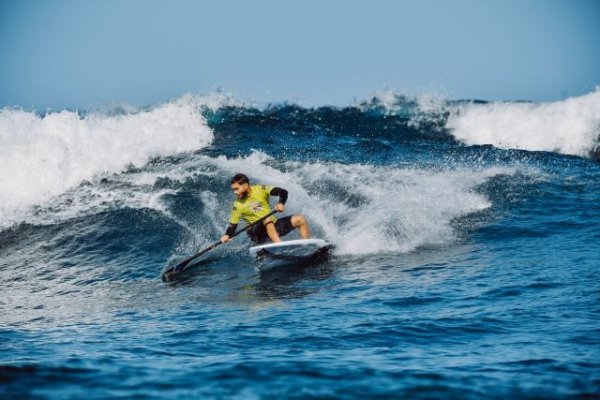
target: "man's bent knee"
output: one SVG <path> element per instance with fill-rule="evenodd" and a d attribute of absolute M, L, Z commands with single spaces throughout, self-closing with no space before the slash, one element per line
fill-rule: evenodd
<path fill-rule="evenodd" d="M 294 215 L 292 218 L 292 225 L 295 227 L 299 227 L 306 224 L 306 219 L 304 215 Z"/>

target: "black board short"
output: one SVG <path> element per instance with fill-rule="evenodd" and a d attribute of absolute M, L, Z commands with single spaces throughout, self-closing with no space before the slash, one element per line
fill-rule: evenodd
<path fill-rule="evenodd" d="M 269 240 L 264 224 L 261 223 L 254 226 L 246 232 L 250 238 L 254 243 L 259 244 L 263 243 Z M 274 225 L 280 237 L 282 237 L 286 235 L 294 229 L 291 220 L 293 216 L 287 216 L 279 219 L 278 218 Z"/>

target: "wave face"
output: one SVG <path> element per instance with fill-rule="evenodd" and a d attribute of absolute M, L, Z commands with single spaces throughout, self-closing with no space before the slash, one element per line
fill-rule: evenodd
<path fill-rule="evenodd" d="M 189 96 L 142 109 L 122 106 L 100 111 L 63 111 L 42 113 L 4 108 L 0 113 L 0 335 L 5 351 L 0 353 L 0 397 L 29 398 L 106 397 L 107 392 L 125 397 L 281 398 L 295 397 L 518 398 L 595 397 L 600 392 L 597 357 L 600 230 L 600 165 L 598 161 L 598 92 L 553 103 L 453 101 L 433 96 L 408 97 L 387 91 L 347 107 L 303 107 L 292 103 L 260 105 L 221 95 Z M 244 234 L 206 254 L 175 286 L 160 282 L 161 270 L 214 243 L 225 231 L 233 199 L 229 179 L 237 172 L 247 173 L 253 182 L 280 186 L 290 191 L 285 214 L 305 214 L 314 235 L 335 244 L 330 260 L 259 275 L 248 255 L 249 240 Z"/>

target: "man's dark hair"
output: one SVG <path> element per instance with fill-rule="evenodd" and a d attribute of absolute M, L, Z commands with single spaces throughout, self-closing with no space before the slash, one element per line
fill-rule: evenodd
<path fill-rule="evenodd" d="M 245 174 L 239 173 L 238 172 L 231 180 L 231 184 L 235 183 L 242 184 L 249 184 L 249 179 Z"/>

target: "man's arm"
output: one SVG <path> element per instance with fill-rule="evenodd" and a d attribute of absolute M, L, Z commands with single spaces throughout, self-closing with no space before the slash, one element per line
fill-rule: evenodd
<path fill-rule="evenodd" d="M 279 201 L 275 208 L 278 212 L 283 212 L 285 208 L 284 205 L 287 200 L 288 196 L 288 191 L 282 188 L 278 187 L 274 187 L 270 192 L 269 194 L 272 196 L 279 196 Z"/>
<path fill-rule="evenodd" d="M 228 226 L 226 231 L 225 234 L 231 237 L 231 236 L 235 234 L 237 226 L 237 224 L 230 223 Z"/>
<path fill-rule="evenodd" d="M 237 224 L 230 223 L 227 228 L 224 236 L 222 236 L 220 240 L 224 243 L 229 241 L 232 235 L 233 236 L 235 234 L 237 226 Z"/>
<path fill-rule="evenodd" d="M 220 239 L 222 243 L 228 242 L 235 233 L 238 223 L 241 218 L 241 213 L 238 209 L 234 203 L 231 213 L 230 217 L 230 221 L 225 233 Z"/>

